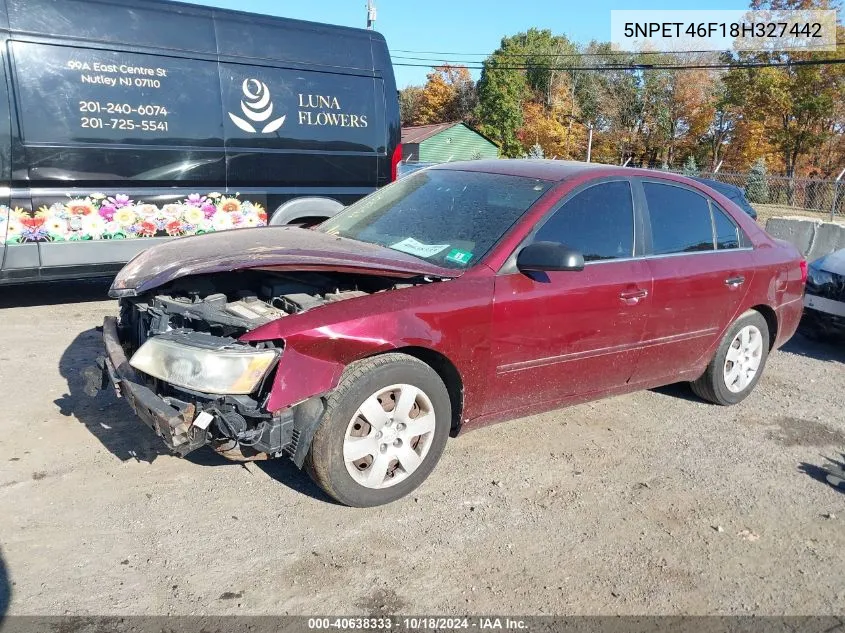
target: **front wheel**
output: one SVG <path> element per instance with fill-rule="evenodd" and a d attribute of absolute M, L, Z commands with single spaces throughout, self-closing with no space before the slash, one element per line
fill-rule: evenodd
<path fill-rule="evenodd" d="M 739 317 L 728 330 L 711 362 L 702 376 L 691 384 L 693 391 L 701 398 L 720 405 L 729 405 L 738 403 L 747 397 L 755 387 L 761 376 L 767 359 L 769 348 L 769 333 L 767 321 L 760 313 L 754 310 L 750 310 Z"/>
<path fill-rule="evenodd" d="M 328 397 L 326 410 L 310 447 L 307 464 L 309 474 L 325 492 L 343 504 L 358 507 L 374 506 L 391 502 L 407 494 L 421 484 L 434 468 L 444 448 L 451 425 L 451 407 L 447 389 L 436 372 L 420 360 L 403 354 L 391 353 L 354 363 L 348 368 L 334 392 Z"/>

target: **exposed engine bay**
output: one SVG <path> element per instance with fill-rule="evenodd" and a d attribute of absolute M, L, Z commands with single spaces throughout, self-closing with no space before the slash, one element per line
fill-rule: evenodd
<path fill-rule="evenodd" d="M 328 304 L 434 281 L 426 276 L 412 279 L 345 273 L 295 272 L 287 273 L 259 270 L 246 270 L 181 278 L 143 295 L 121 299 L 118 338 L 127 358 L 131 358 L 152 337 L 170 344 L 213 353 L 264 350 L 269 354 L 282 355 L 282 341 L 268 341 L 252 344 L 240 342 L 238 338 L 245 333 L 277 319 L 315 309 Z M 209 442 L 223 456 L 239 460 L 264 459 L 286 453 L 299 463 L 305 457 L 297 452 L 298 434 L 293 411 L 270 413 L 265 406 L 275 369 L 274 365 L 258 386 L 238 392 L 221 391 L 219 396 L 198 387 L 191 388 L 155 377 L 155 371 L 140 374 L 147 386 L 168 405 L 182 412 L 182 421 L 168 430 L 172 450 L 183 455 Z M 162 361 L 172 371 L 200 373 L 203 363 L 176 356 Z M 319 405 L 317 410 L 302 409 L 312 416 L 320 416 Z"/>
<path fill-rule="evenodd" d="M 299 272 L 295 273 L 280 273 L 247 270 L 238 272 L 181 278 L 146 295 L 121 300 L 121 323 L 130 341 L 137 347 L 149 337 L 177 329 L 186 329 L 235 338 L 264 324 L 286 316 L 314 309 L 327 304 L 427 282 L 427 278 L 404 280 L 399 284 L 395 278 L 338 273 Z"/>

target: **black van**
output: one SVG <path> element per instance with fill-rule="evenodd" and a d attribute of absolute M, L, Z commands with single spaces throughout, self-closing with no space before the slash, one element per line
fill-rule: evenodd
<path fill-rule="evenodd" d="M 0 0 L 0 232 L 0 283 L 102 275 L 114 272 L 139 251 L 171 237 L 268 224 L 307 223 L 333 215 L 339 208 L 394 180 L 401 155 L 399 106 L 389 53 L 383 37 L 372 31 L 297 21 L 157 0 Z"/>

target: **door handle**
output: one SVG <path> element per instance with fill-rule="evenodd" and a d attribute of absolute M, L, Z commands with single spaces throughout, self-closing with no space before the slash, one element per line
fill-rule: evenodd
<path fill-rule="evenodd" d="M 620 292 L 619 297 L 624 302 L 629 305 L 636 305 L 642 299 L 648 296 L 648 291 L 644 289 L 635 289 L 637 290 L 624 291 Z"/>
<path fill-rule="evenodd" d="M 732 288 L 736 288 L 742 285 L 745 281 L 745 277 L 741 275 L 736 276 L 727 278 L 724 282 L 728 287 Z"/>

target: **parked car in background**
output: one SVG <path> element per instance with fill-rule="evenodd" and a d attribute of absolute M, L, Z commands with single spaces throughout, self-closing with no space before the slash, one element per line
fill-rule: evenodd
<path fill-rule="evenodd" d="M 139 251 L 173 237 L 272 224 L 314 224 L 394 179 L 401 154 L 398 100 L 389 53 L 383 37 L 376 32 L 154 0 L 0 0 L 0 35 L 5 53 L 0 61 L 0 186 L 0 283 L 113 274 Z"/>
<path fill-rule="evenodd" d="M 696 177 L 695 180 L 714 189 L 729 199 L 745 212 L 753 219 L 757 220 L 757 212 L 746 198 L 743 190 L 737 186 L 711 179 L 701 178 Z"/>
<path fill-rule="evenodd" d="M 241 460 L 289 456 L 329 494 L 346 505 L 365 506 L 387 503 L 410 492 L 431 473 L 451 433 L 605 396 L 688 380 L 699 397 L 725 406 L 745 399 L 759 381 L 769 353 L 793 336 L 801 315 L 805 267 L 797 249 L 768 235 L 729 199 L 693 180 L 669 173 L 562 161 L 491 160 L 436 165 L 406 177 L 357 202 L 312 231 L 287 226 L 184 238 L 151 248 L 130 262 L 115 279 L 110 294 L 120 300 L 120 320 L 110 317 L 104 322 L 104 370 L 139 416 L 179 455 L 208 444 L 225 456 Z"/>
<path fill-rule="evenodd" d="M 819 339 L 841 337 L 845 334 L 845 249 L 841 249 L 809 263 L 804 304 L 804 313 L 801 323 L 801 331 L 813 338 Z"/>

